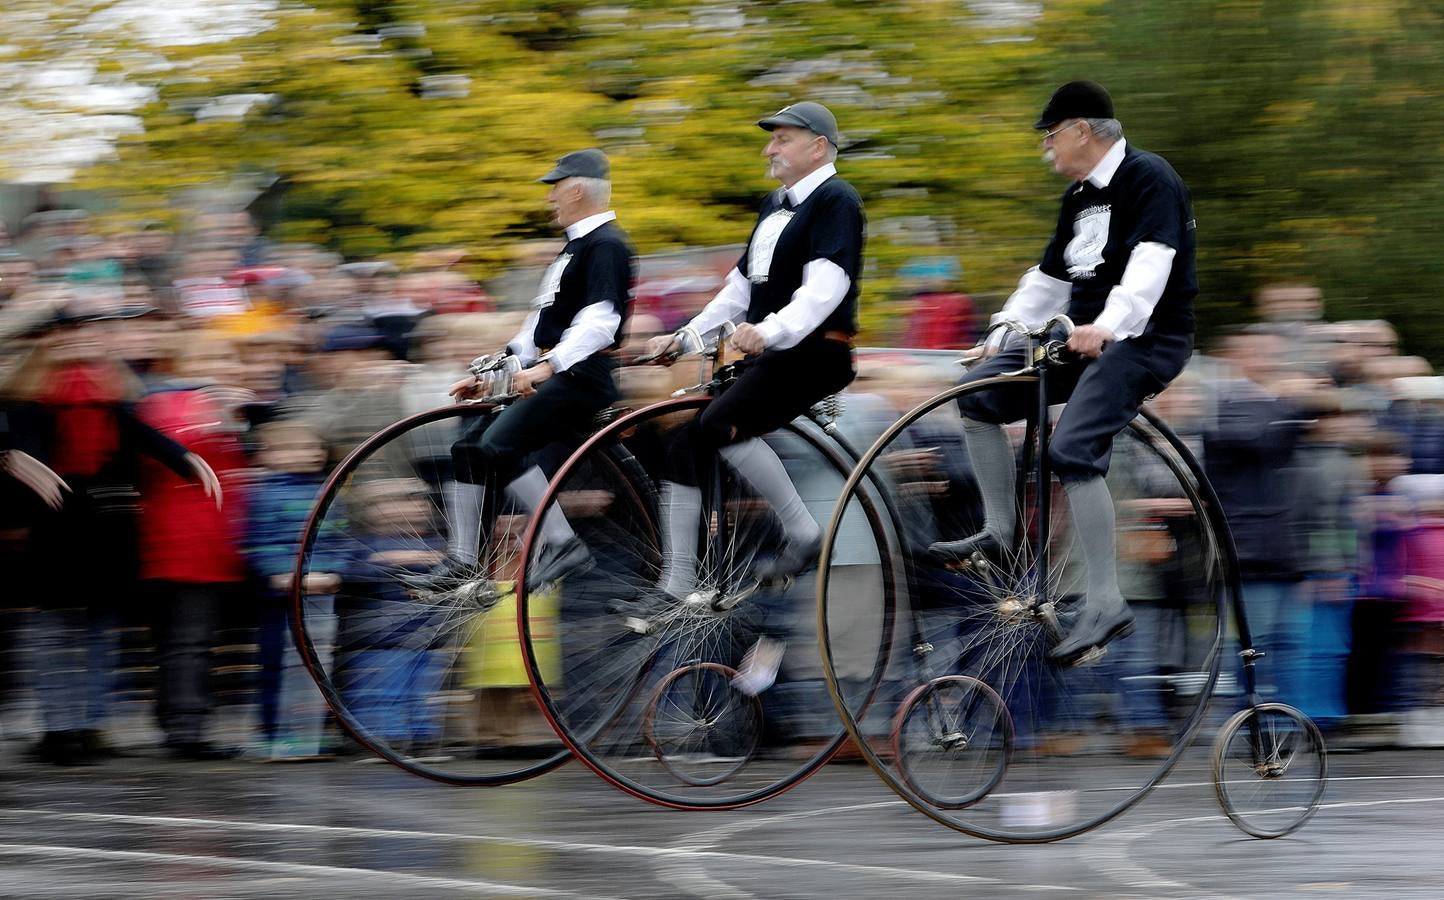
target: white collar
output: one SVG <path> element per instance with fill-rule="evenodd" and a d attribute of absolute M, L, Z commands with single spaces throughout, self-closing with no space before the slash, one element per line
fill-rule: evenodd
<path fill-rule="evenodd" d="M 565 234 L 568 241 L 576 240 L 590 233 L 602 225 L 616 219 L 615 211 L 609 211 L 589 216 L 566 227 Z"/>
<path fill-rule="evenodd" d="M 1102 188 L 1108 187 L 1124 157 L 1126 146 L 1126 141 L 1120 137 L 1109 149 L 1104 156 L 1084 180 L 1092 183 L 1095 187 Z"/>
<path fill-rule="evenodd" d="M 789 195 L 794 207 L 800 205 L 826 180 L 836 174 L 836 166 L 832 163 L 826 163 L 800 180 L 790 188 L 784 190 Z"/>

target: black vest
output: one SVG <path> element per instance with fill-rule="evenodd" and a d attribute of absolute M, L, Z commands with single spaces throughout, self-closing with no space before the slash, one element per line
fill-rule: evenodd
<path fill-rule="evenodd" d="M 625 234 L 613 221 L 608 221 L 585 235 L 568 242 L 554 262 L 547 269 L 534 304 L 540 312 L 533 333 L 533 342 L 541 353 L 554 348 L 582 309 L 599 302 L 611 302 L 621 318 L 611 349 L 619 346 L 630 308 L 631 292 L 635 277 L 635 252 Z"/>
<path fill-rule="evenodd" d="M 772 192 L 762 206 L 746 250 L 736 268 L 752 282 L 747 321 L 756 324 L 786 306 L 803 281 L 803 269 L 808 262 L 824 258 L 839 266 L 849 278 L 849 288 L 843 300 L 814 332 L 840 331 L 852 335 L 858 331 L 857 312 L 866 224 L 861 199 L 852 186 L 834 174 L 817 187 L 800 205 L 789 211 L 783 208 L 781 191 Z M 776 240 L 767 272 L 752 273 L 753 259 L 759 259 L 760 244 L 770 242 L 778 222 L 767 224 L 774 214 L 787 217 Z"/>

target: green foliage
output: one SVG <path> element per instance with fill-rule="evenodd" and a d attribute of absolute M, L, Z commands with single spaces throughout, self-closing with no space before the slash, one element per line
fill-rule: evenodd
<path fill-rule="evenodd" d="M 1199 224 L 1203 326 L 1247 319 L 1251 293 L 1269 279 L 1304 279 L 1321 283 L 1334 316 L 1385 315 L 1401 322 L 1409 347 L 1444 360 L 1444 332 L 1432 310 L 1443 281 L 1434 216 L 1444 200 L 1444 141 L 1434 125 L 1444 73 L 1444 17 L 1430 0 L 1218 0 L 1212 3 L 1051 0 L 1042 18 L 998 18 L 1005 5 L 931 0 L 744 0 L 723 4 L 660 0 L 606 5 L 564 0 L 287 0 L 269 30 L 222 44 L 166 49 L 175 64 L 144 114 L 145 134 L 121 140 L 118 157 L 86 172 L 85 185 L 116 191 L 134 212 L 160 213 L 178 189 L 252 172 L 281 178 L 285 199 L 274 236 L 324 241 L 349 255 L 393 254 L 440 243 L 469 246 L 480 276 L 506 266 L 517 240 L 548 235 L 537 176 L 568 149 L 602 145 L 614 158 L 615 206 L 643 252 L 741 242 L 769 182 L 759 153 L 765 136 L 751 124 L 761 115 L 799 98 L 820 98 L 835 110 L 849 146 L 839 166 L 865 197 L 871 227 L 863 323 L 876 336 L 891 331 L 903 288 L 895 272 L 911 256 L 956 255 L 970 291 L 1005 295 L 1047 239 L 1061 186 L 1041 162 L 1031 120 L 1054 84 L 1087 76 L 1110 86 L 1131 141 L 1169 157 L 1193 189 Z M 195 113 L 218 96 L 269 94 L 240 118 L 199 120 Z"/>

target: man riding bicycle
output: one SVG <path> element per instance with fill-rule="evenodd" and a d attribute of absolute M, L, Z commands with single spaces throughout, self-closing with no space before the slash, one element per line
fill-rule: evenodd
<path fill-rule="evenodd" d="M 695 590 L 696 566 L 695 542 L 701 511 L 698 462 L 719 455 L 769 503 L 786 536 L 779 555 L 758 564 L 752 575 L 761 580 L 798 575 L 815 565 L 821 533 L 775 454 L 760 438 L 798 417 L 818 401 L 843 389 L 853 378 L 852 339 L 857 330 L 857 308 L 866 220 L 858 193 L 837 175 L 838 132 L 835 118 L 823 104 L 801 101 L 757 122 L 772 135 L 764 148 L 771 176 L 783 184 L 764 201 L 747 247 L 717 296 L 677 334 L 657 336 L 648 344 L 649 355 L 662 355 L 699 350 L 685 335 L 707 335 L 729 322 L 740 322 L 730 342 L 745 355 L 735 382 L 674 436 L 670 450 L 672 479 L 663 483 L 663 567 L 660 590 L 681 601 Z M 781 657 L 780 645 L 759 643 L 744 666 L 742 689 L 755 694 L 773 683 Z"/>
<path fill-rule="evenodd" d="M 565 231 L 567 243 L 545 272 L 529 317 L 505 349 L 512 388 L 521 398 L 494 417 L 482 417 L 451 449 L 458 480 L 468 485 L 505 484 L 508 496 L 535 515 L 548 483 L 538 466 L 522 467 L 526 456 L 555 441 L 576 437 L 598 412 L 618 399 L 613 375 L 618 364 L 613 351 L 619 346 L 635 276 L 635 252 L 610 209 L 610 163 L 601 150 L 589 149 L 567 154 L 539 181 L 551 186 L 548 196 L 553 222 Z M 587 566 L 591 561 L 589 552 L 558 511 L 544 517 L 542 525 L 547 543 L 530 581 L 540 585 Z M 489 384 L 474 374 L 452 385 L 448 392 L 459 400 L 484 394 Z M 485 544 L 496 512 L 494 508 L 480 510 L 480 530 Z M 464 507 L 468 501 L 459 499 L 453 505 Z"/>
<path fill-rule="evenodd" d="M 1059 371 L 1049 382 L 1050 403 L 1067 402 L 1049 444 L 1050 463 L 1065 488 L 1087 567 L 1086 603 L 1070 633 L 1049 654 L 1066 664 L 1132 631 L 1134 617 L 1120 591 L 1116 569 L 1115 511 L 1105 480 L 1114 437 L 1135 417 L 1142 403 L 1179 375 L 1192 352 L 1194 326 L 1193 299 L 1196 294 L 1194 222 L 1189 191 L 1172 167 L 1160 157 L 1126 144 L 1108 92 L 1092 82 L 1072 82 L 1057 88 L 1033 127 L 1043 131 L 1044 159 L 1072 182 L 1063 195 L 1056 229 L 1038 266 L 1028 271 L 992 323 L 1014 322 L 1035 330 L 1063 310 L 1077 325 L 1066 345 L 1082 358 L 1082 365 Z M 1015 459 L 1002 424 L 1024 417 L 1033 399 L 1026 387 L 1016 386 L 966 395 L 958 401 L 967 445 L 984 502 L 984 530 L 961 540 L 934 543 L 929 551 L 941 561 L 958 565 L 980 554 L 997 560 L 1011 546 L 1017 525 L 1013 498 Z M 996 327 L 980 347 L 986 361 L 971 369 L 963 381 L 977 381 L 1029 366 L 1024 342 Z"/>

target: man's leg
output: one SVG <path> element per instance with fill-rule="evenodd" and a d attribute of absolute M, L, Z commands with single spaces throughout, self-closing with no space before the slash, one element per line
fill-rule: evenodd
<path fill-rule="evenodd" d="M 1158 375 L 1160 369 L 1172 377 L 1187 357 L 1188 343 L 1179 343 L 1177 369 L 1167 355 L 1172 347 L 1155 348 L 1153 341 L 1127 341 L 1114 345 L 1084 369 L 1053 434 L 1048 453 L 1052 467 L 1067 492 L 1075 534 L 1083 550 L 1087 572 L 1086 602 L 1068 636 L 1049 653 L 1055 659 L 1068 662 L 1133 630 L 1134 617 L 1118 586 L 1116 559 L 1116 517 L 1112 498 L 1105 482 L 1114 438 L 1135 416 L 1145 398 L 1163 388 L 1167 382 Z M 1159 360 L 1148 358 L 1157 349 Z"/>
<path fill-rule="evenodd" d="M 1015 488 L 1016 466 L 1014 449 L 1004 430 L 1004 423 L 1023 418 L 1035 393 L 1031 386 L 1006 385 L 965 395 L 957 400 L 967 452 L 984 506 L 984 525 L 981 531 L 958 540 L 934 542 L 928 552 L 940 561 L 948 563 L 967 562 L 977 553 L 996 558 L 1012 544 L 1016 525 Z M 1020 342 L 1009 347 L 967 373 L 961 384 L 993 377 L 1022 368 L 1026 362 L 1026 347 Z"/>

